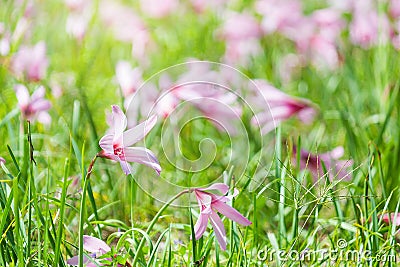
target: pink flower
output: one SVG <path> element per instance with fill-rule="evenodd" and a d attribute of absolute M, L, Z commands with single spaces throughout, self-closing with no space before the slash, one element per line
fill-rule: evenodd
<path fill-rule="evenodd" d="M 84 255 L 83 263 L 88 267 L 94 267 L 99 265 L 102 266 L 107 266 L 103 264 L 102 264 L 95 259 L 111 251 L 111 248 L 103 241 L 97 238 L 85 235 L 83 237 L 83 248 L 88 252 L 93 253 L 89 256 L 93 259 L 91 259 Z M 68 260 L 67 259 L 67 264 L 74 266 L 78 266 L 79 262 L 79 256 L 74 256 L 74 257 Z"/>
<path fill-rule="evenodd" d="M 176 0 L 141 0 L 140 3 L 142 11 L 147 15 L 154 18 L 162 18 L 167 16 L 179 7 L 178 6 L 179 2 Z"/>
<path fill-rule="evenodd" d="M 47 111 L 51 108 L 51 103 L 47 100 L 44 99 L 45 93 L 45 89 L 43 86 L 39 86 L 34 93 L 30 97 L 28 90 L 24 85 L 19 84 L 15 86 L 15 90 L 18 101 L 18 104 L 22 114 L 23 118 L 32 121 L 36 119 L 40 122 L 44 124 L 50 124 L 51 118 Z"/>
<path fill-rule="evenodd" d="M 238 190 L 235 188 L 233 195 L 227 195 L 229 188 L 226 184 L 221 183 L 217 183 L 205 188 L 201 188 L 193 189 L 200 209 L 200 215 L 194 227 L 195 234 L 195 238 L 198 239 L 202 236 L 207 228 L 209 219 L 214 230 L 214 233 L 222 250 L 226 250 L 226 234 L 224 225 L 217 213 L 218 212 L 230 219 L 244 226 L 248 226 L 252 223 L 237 211 L 237 210 L 225 203 L 230 201 L 238 194 Z M 218 195 L 208 192 L 214 190 L 218 191 L 223 195 Z"/>
<path fill-rule="evenodd" d="M 300 167 L 302 170 L 306 169 L 310 171 L 316 181 L 322 176 L 325 175 L 324 170 L 322 163 L 324 164 L 326 169 L 329 174 L 329 177 L 334 178 L 341 180 L 351 180 L 351 174 L 347 172 L 348 168 L 353 164 L 353 160 L 337 160 L 342 157 L 344 153 L 343 147 L 337 147 L 329 152 L 317 155 L 312 154 L 304 149 L 301 149 L 300 154 Z M 293 160 L 297 159 L 297 150 L 295 146 L 293 149 Z"/>
<path fill-rule="evenodd" d="M 390 3 L 389 8 L 389 12 L 391 16 L 391 17 L 396 19 L 400 17 L 400 0 L 391 0 Z"/>
<path fill-rule="evenodd" d="M 224 23 L 222 27 L 218 30 L 217 30 L 219 37 L 223 39 L 232 41 L 237 40 L 245 40 L 251 38 L 258 38 L 262 35 L 262 31 L 260 26 L 257 20 L 251 15 L 247 13 L 239 13 L 233 12 L 228 14 L 227 18 Z"/>
<path fill-rule="evenodd" d="M 389 213 L 391 214 L 386 214 L 382 215 L 382 221 L 387 224 L 389 225 L 391 223 L 396 226 L 400 226 L 400 213 L 394 214 L 396 213 Z"/>
<path fill-rule="evenodd" d="M 252 106 L 257 110 L 261 111 L 252 117 L 252 123 L 261 127 L 262 134 L 265 134 L 271 131 L 281 122 L 288 119 L 293 116 L 297 115 L 302 122 L 307 123 L 311 123 L 315 115 L 315 110 L 311 107 L 311 103 L 305 99 L 295 99 L 274 87 L 264 80 L 253 80 L 258 89 L 251 98 Z M 268 106 L 265 104 L 268 103 Z"/>
<path fill-rule="evenodd" d="M 142 20 L 133 10 L 126 6 L 119 4 L 116 2 L 104 0 L 100 2 L 99 13 L 100 11 L 100 16 L 107 27 L 108 27 L 113 31 L 115 38 L 121 41 L 131 43 L 132 45 L 132 55 L 137 59 L 145 63 L 147 59 L 147 52 L 152 46 L 150 35 L 146 25 Z"/>
<path fill-rule="evenodd" d="M 6 162 L 6 160 L 4 158 L 0 157 L 0 165 L 3 164 L 7 163 Z"/>
<path fill-rule="evenodd" d="M 270 34 L 275 32 L 279 32 L 285 34 L 286 29 L 291 28 L 297 28 L 299 20 L 303 17 L 302 10 L 301 1 L 293 0 L 258 0 L 256 3 L 256 8 L 257 12 L 263 15 L 262 26 L 263 29 L 266 34 Z"/>
<path fill-rule="evenodd" d="M 45 77 L 48 65 L 48 61 L 46 55 L 46 45 L 43 40 L 32 47 L 22 46 L 18 52 L 13 56 L 11 66 L 12 70 L 16 76 L 21 77 L 25 76 L 28 80 L 33 81 L 39 81 Z"/>
<path fill-rule="evenodd" d="M 191 3 L 194 9 L 197 13 L 202 13 L 209 9 L 210 10 L 220 10 L 224 5 L 227 1 L 228 0 L 190 0 Z"/>
<path fill-rule="evenodd" d="M 129 62 L 125 61 L 119 61 L 116 66 L 116 77 L 117 81 L 120 86 L 125 97 L 136 92 L 143 82 L 142 77 L 142 71 L 138 68 L 132 68 Z"/>
<path fill-rule="evenodd" d="M 113 133 L 106 134 L 99 142 L 100 147 L 104 150 L 100 151 L 100 156 L 106 158 L 119 162 L 123 170 L 126 175 L 133 173 L 128 162 L 135 162 L 146 165 L 154 169 L 159 174 L 161 171 L 161 167 L 155 155 L 149 149 L 142 147 L 129 147 L 132 145 L 143 139 L 155 125 L 157 120 L 156 116 L 152 115 L 149 119 L 130 129 L 125 131 L 127 124 L 127 119 L 125 115 L 117 105 L 112 106 L 113 121 L 111 127 Z"/>

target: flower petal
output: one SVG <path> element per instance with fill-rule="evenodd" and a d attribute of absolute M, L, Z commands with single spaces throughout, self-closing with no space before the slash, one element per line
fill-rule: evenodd
<path fill-rule="evenodd" d="M 196 223 L 194 227 L 195 235 L 196 240 L 198 240 L 204 233 L 207 228 L 208 223 L 208 219 L 211 213 L 211 208 L 209 207 L 202 210 Z"/>
<path fill-rule="evenodd" d="M 146 148 L 142 147 L 125 147 L 124 150 L 124 154 L 126 161 L 131 162 L 136 162 L 142 164 L 144 164 L 152 168 L 153 168 L 159 175 L 161 171 L 161 167 L 158 160 L 154 154 L 153 152 Z"/>
<path fill-rule="evenodd" d="M 34 92 L 31 97 L 31 102 L 35 102 L 36 101 L 44 98 L 45 94 L 45 88 L 43 86 L 39 86 Z"/>
<path fill-rule="evenodd" d="M 121 160 L 119 160 L 121 167 L 125 174 L 126 175 L 128 175 L 132 173 L 132 169 L 129 163 L 125 161 Z"/>
<path fill-rule="evenodd" d="M 127 125 L 127 119 L 125 115 L 122 111 L 119 106 L 115 105 L 112 106 L 113 121 L 114 133 L 113 142 L 114 144 L 119 142 Z"/>
<path fill-rule="evenodd" d="M 148 133 L 155 125 L 157 121 L 157 117 L 153 114 L 149 119 L 132 128 L 128 130 L 123 133 L 123 146 L 126 147 L 130 146 L 136 143 L 140 140 L 144 138 Z"/>
<path fill-rule="evenodd" d="M 67 260 L 67 264 L 74 266 L 78 266 L 79 264 L 79 256 L 75 256 Z M 85 266 L 89 266 L 90 262 L 91 264 L 91 259 L 85 255 L 84 255 L 83 259 L 83 263 L 88 265 Z"/>
<path fill-rule="evenodd" d="M 100 139 L 99 144 L 102 149 L 106 152 L 108 153 L 112 153 L 114 152 L 113 145 L 113 141 L 114 135 L 110 134 L 107 134 Z"/>
<path fill-rule="evenodd" d="M 229 190 L 229 186 L 223 183 L 216 183 L 206 188 L 200 188 L 199 190 L 203 191 L 216 190 L 220 191 L 224 196 L 228 191 Z"/>
<path fill-rule="evenodd" d="M 83 246 L 85 250 L 93 253 L 97 253 L 100 252 L 100 254 L 104 254 L 112 250 L 111 249 L 104 241 L 103 241 L 97 238 L 85 235 L 83 237 Z"/>
<path fill-rule="evenodd" d="M 223 202 L 218 200 L 214 202 L 213 201 L 212 207 L 216 209 L 219 212 L 224 215 L 228 218 L 242 225 L 246 226 L 251 225 L 251 222 L 237 211 L 237 210 Z"/>
<path fill-rule="evenodd" d="M 16 95 L 20 108 L 25 107 L 29 104 L 30 98 L 29 92 L 25 86 L 21 84 L 16 84 L 18 85 L 15 85 L 14 89 L 16 93 Z"/>
<path fill-rule="evenodd" d="M 210 220 L 214 230 L 215 235 L 222 250 L 226 250 L 226 234 L 224 225 L 218 214 L 213 211 L 212 211 L 210 216 Z"/>

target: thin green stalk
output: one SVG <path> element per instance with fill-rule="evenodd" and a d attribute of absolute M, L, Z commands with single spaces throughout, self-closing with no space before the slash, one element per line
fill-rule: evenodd
<path fill-rule="evenodd" d="M 172 198 L 166 203 L 164 205 L 158 212 L 154 217 L 147 229 L 145 234 L 149 234 L 150 232 L 153 228 L 159 218 L 165 209 L 177 199 L 181 196 L 187 193 L 189 193 L 191 192 L 190 188 L 179 193 Z M 144 244 L 145 244 L 145 238 L 142 238 L 139 244 L 134 258 L 132 264 L 132 266 L 136 266 L 138 259 Z"/>

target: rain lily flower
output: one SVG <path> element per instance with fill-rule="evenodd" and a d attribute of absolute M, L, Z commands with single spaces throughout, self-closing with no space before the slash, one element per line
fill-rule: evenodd
<path fill-rule="evenodd" d="M 45 89 L 43 86 L 39 86 L 34 93 L 30 96 L 27 88 L 23 84 L 19 84 L 15 86 L 15 90 L 18 101 L 18 104 L 22 114 L 23 118 L 32 121 L 36 119 L 40 122 L 44 124 L 50 124 L 51 118 L 47 111 L 51 108 L 51 104 L 48 100 L 44 99 L 45 93 Z"/>
<path fill-rule="evenodd" d="M 388 213 L 390 214 L 386 214 L 382 215 L 382 221 L 387 224 L 390 224 L 390 222 L 396 226 L 400 226 L 400 213 L 397 213 L 395 217 L 395 213 Z"/>
<path fill-rule="evenodd" d="M 46 46 L 45 42 L 41 41 L 34 46 L 33 47 L 23 46 L 20 49 L 12 58 L 11 68 L 15 75 L 21 78 L 25 76 L 28 80 L 33 81 L 39 81 L 44 78 L 46 74 L 48 65 L 48 60 L 46 56 Z"/>
<path fill-rule="evenodd" d="M 113 120 L 111 127 L 111 132 L 102 137 L 99 143 L 100 147 L 103 149 L 99 154 L 99 156 L 119 162 L 125 174 L 127 175 L 133 173 L 128 162 L 135 162 L 146 165 L 154 169 L 159 174 L 161 171 L 161 167 L 155 155 L 149 149 L 142 147 L 129 147 L 132 145 L 143 139 L 155 125 L 157 120 L 157 117 L 153 115 L 147 120 L 132 128 L 125 131 L 127 124 L 127 119 L 125 115 L 119 107 L 113 104 L 112 109 Z"/>
<path fill-rule="evenodd" d="M 91 253 L 90 255 L 91 259 L 85 255 L 84 256 L 83 263 L 88 267 L 94 267 L 99 265 L 102 266 L 107 266 L 103 264 L 102 264 L 97 260 L 96 259 L 101 256 L 111 251 L 111 248 L 103 241 L 97 238 L 85 235 L 83 237 L 83 247 L 86 251 Z M 79 256 L 74 256 L 74 257 L 68 260 L 67 259 L 67 264 L 74 266 L 78 266 L 79 264 Z"/>
<path fill-rule="evenodd" d="M 250 98 L 254 108 L 260 112 L 252 117 L 252 124 L 262 127 L 260 128 L 263 135 L 275 129 L 276 126 L 283 121 L 286 120 L 295 115 L 304 123 L 311 123 L 315 115 L 315 111 L 308 100 L 302 99 L 296 99 L 275 88 L 266 81 L 258 79 L 253 81 L 258 89 L 252 97 Z M 267 102 L 269 106 L 265 106 Z"/>
<path fill-rule="evenodd" d="M 338 160 L 343 156 L 344 152 L 343 147 L 337 147 L 329 152 L 317 155 L 312 154 L 309 152 L 303 149 L 300 150 L 300 167 L 302 170 L 306 169 L 310 171 L 316 181 L 324 174 L 324 169 L 322 164 L 324 164 L 326 169 L 329 173 L 329 177 L 333 177 L 339 180 L 351 180 L 351 174 L 347 172 L 348 168 L 353 164 L 353 160 Z M 293 159 L 295 160 L 297 157 L 297 150 L 294 146 L 293 153 Z"/>
<path fill-rule="evenodd" d="M 126 97 L 136 92 L 139 88 L 143 82 L 142 77 L 142 71 L 138 68 L 132 68 L 132 67 L 129 62 L 125 61 L 119 61 L 116 66 L 116 77 L 117 81 L 120 86 L 125 97 Z"/>
<path fill-rule="evenodd" d="M 238 194 L 238 190 L 235 188 L 233 195 L 227 195 L 229 188 L 226 184 L 221 183 L 217 183 L 205 188 L 199 188 L 192 190 L 195 194 L 200 210 L 200 215 L 194 227 L 195 237 L 198 240 L 204 233 L 207 227 L 209 219 L 214 230 L 215 235 L 222 250 L 226 250 L 226 234 L 224 225 L 217 213 L 218 212 L 230 219 L 244 226 L 248 226 L 252 223 L 237 211 L 237 210 L 227 204 L 234 197 Z M 222 195 L 212 194 L 211 191 L 219 191 Z"/>

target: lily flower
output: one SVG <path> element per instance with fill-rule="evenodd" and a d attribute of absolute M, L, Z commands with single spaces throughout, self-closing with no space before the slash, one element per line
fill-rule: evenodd
<path fill-rule="evenodd" d="M 260 125 L 262 134 L 265 134 L 275 129 L 276 126 L 281 122 L 286 120 L 295 115 L 304 123 L 311 123 L 315 115 L 315 110 L 307 99 L 297 99 L 292 97 L 277 89 L 264 80 L 258 79 L 254 81 L 258 89 L 251 98 L 252 103 L 257 110 L 262 110 L 258 114 L 254 115 L 251 122 L 255 125 Z M 265 107 L 267 102 L 269 106 Z"/>
<path fill-rule="evenodd" d="M 11 68 L 16 76 L 21 77 L 25 76 L 29 81 L 39 81 L 45 77 L 48 65 L 48 60 L 46 56 L 46 45 L 43 40 L 32 47 L 22 46 L 12 59 Z"/>
<path fill-rule="evenodd" d="M 390 224 L 390 222 L 396 226 L 400 226 L 400 213 L 397 213 L 395 217 L 395 213 L 389 213 L 382 215 L 382 221 L 387 224 Z"/>
<path fill-rule="evenodd" d="M 121 88 L 124 95 L 126 97 L 136 92 L 143 82 L 142 77 L 142 71 L 138 68 L 132 68 L 131 64 L 127 61 L 119 61 L 116 66 L 116 79 Z"/>
<path fill-rule="evenodd" d="M 111 248 L 103 241 L 97 238 L 85 235 L 83 237 L 83 246 L 84 250 L 91 253 L 90 258 L 84 255 L 83 263 L 88 267 L 94 267 L 99 265 L 102 266 L 106 266 L 103 264 L 99 263 L 96 259 L 101 256 L 111 251 Z M 79 256 L 75 256 L 67 260 L 67 264 L 74 266 L 78 266 L 79 262 Z"/>
<path fill-rule="evenodd" d="M 224 225 L 217 213 L 218 212 L 224 215 L 228 218 L 242 225 L 247 226 L 252 223 L 235 209 L 227 204 L 225 203 L 230 201 L 238 194 L 238 190 L 235 188 L 233 195 L 227 195 L 229 188 L 226 184 L 221 183 L 217 183 L 205 188 L 201 188 L 193 189 L 200 209 L 200 215 L 194 227 L 196 241 L 204 234 L 208 224 L 208 219 L 211 222 L 215 235 L 222 250 L 226 250 L 226 234 Z M 218 191 L 223 195 L 218 195 L 208 192 L 212 190 Z"/>
<path fill-rule="evenodd" d="M 100 147 L 103 149 L 99 154 L 100 157 L 107 158 L 119 162 L 123 170 L 126 175 L 132 173 L 130 166 L 127 162 L 135 162 L 146 165 L 154 169 L 159 175 L 161 171 L 161 167 L 155 155 L 149 149 L 142 147 L 129 147 L 132 145 L 143 139 L 155 125 L 157 120 L 157 117 L 153 115 L 149 119 L 130 129 L 125 131 L 127 124 L 127 118 L 118 105 L 112 105 L 112 112 L 113 118 L 110 133 L 103 136 L 99 142 Z"/>
<path fill-rule="evenodd" d="M 23 84 L 19 84 L 15 86 L 15 90 L 18 101 L 18 104 L 22 114 L 23 118 L 32 121 L 36 119 L 40 122 L 44 124 L 50 124 L 51 118 L 47 111 L 51 108 L 51 103 L 47 100 L 44 99 L 45 91 L 45 87 L 41 86 L 30 96 L 27 88 Z"/>

